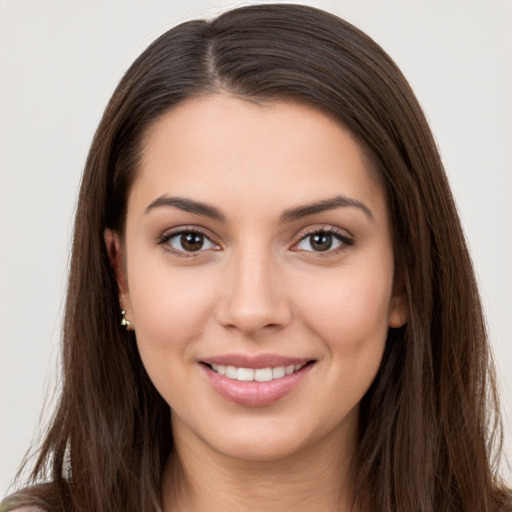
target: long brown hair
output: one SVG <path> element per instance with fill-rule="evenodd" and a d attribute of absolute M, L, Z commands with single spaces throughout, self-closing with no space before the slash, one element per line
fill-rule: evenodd
<path fill-rule="evenodd" d="M 137 351 L 133 333 L 121 329 L 117 285 L 103 241 L 105 227 L 123 231 L 128 192 L 137 170 L 140 149 L 149 125 L 186 98 L 223 91 L 258 101 L 293 101 L 315 107 L 335 118 L 352 132 L 380 172 L 386 190 L 392 223 L 397 280 L 407 293 L 411 315 L 407 325 L 389 332 L 385 353 L 378 375 L 361 402 L 360 437 L 353 466 L 355 504 L 365 509 L 402 512 L 512 511 L 512 497 L 499 482 L 493 457 L 500 452 L 500 428 L 497 397 L 484 320 L 472 266 L 448 182 L 431 131 L 409 85 L 390 57 L 369 37 L 345 21 L 317 9 L 302 5 L 264 5 L 234 9 L 211 21 L 190 21 L 162 34 L 131 66 L 114 92 L 95 135 L 85 167 L 77 209 L 63 335 L 63 370 L 61 398 L 32 472 L 30 486 L 4 501 L 5 510 L 25 504 L 39 505 L 54 511 L 160 511 L 160 486 L 163 467 L 173 447 L 169 408 L 150 382 Z"/>

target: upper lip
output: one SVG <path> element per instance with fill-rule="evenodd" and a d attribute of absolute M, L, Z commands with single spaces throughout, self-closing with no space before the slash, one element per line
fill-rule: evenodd
<path fill-rule="evenodd" d="M 300 364 L 303 365 L 312 359 L 286 356 L 275 354 L 260 354 L 256 355 L 240 354 L 234 354 L 227 354 L 212 356 L 201 360 L 201 362 L 211 365 L 217 365 L 232 366 L 240 368 L 252 368 L 256 369 L 261 368 L 287 366 Z"/>

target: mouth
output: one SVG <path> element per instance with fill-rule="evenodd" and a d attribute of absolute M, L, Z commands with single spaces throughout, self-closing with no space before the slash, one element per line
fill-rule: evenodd
<path fill-rule="evenodd" d="M 308 364 L 314 363 L 311 361 L 305 362 L 307 363 L 276 366 L 272 367 L 270 366 L 262 368 L 254 368 L 238 367 L 229 365 L 213 364 L 205 363 L 210 369 L 220 375 L 232 380 L 243 382 L 250 382 L 254 381 L 259 382 L 267 382 L 282 378 L 293 374 Z"/>
<path fill-rule="evenodd" d="M 315 366 L 316 360 L 279 358 L 270 358 L 261 357 L 253 360 L 243 357 L 231 357 L 227 358 L 215 358 L 215 360 L 201 361 L 200 367 L 203 367 L 204 374 L 214 390 L 225 399 L 245 407 L 260 407 L 269 405 L 282 399 L 304 384 L 310 371 Z"/>

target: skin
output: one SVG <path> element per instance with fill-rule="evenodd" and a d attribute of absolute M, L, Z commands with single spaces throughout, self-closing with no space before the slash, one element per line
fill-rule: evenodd
<path fill-rule="evenodd" d="M 388 328 L 403 325 L 408 314 L 403 296 L 395 292 L 392 243 L 385 195 L 379 179 L 350 133 L 332 119 L 309 107 L 291 103 L 258 104 L 219 93 L 183 103 L 157 121 L 148 132 L 138 175 L 129 195 L 125 237 L 107 230 L 104 236 L 117 274 L 123 308 L 135 331 L 140 354 L 153 383 L 171 408 L 176 451 L 170 458 L 163 482 L 164 510 L 178 503 L 178 510 L 347 510 L 350 493 L 347 477 L 356 434 L 360 400 L 372 382 L 381 362 Z M 239 405 L 218 394 L 206 377 L 202 361 L 217 354 L 270 354 L 312 360 L 311 368 L 292 392 L 270 404 L 258 407 Z M 358 206 L 339 206 L 297 218 L 281 219 L 285 211 L 341 195 L 359 202 Z M 223 220 L 167 205 L 147 207 L 163 196 L 185 198 L 209 204 L 222 214 Z M 201 250 L 185 251 L 179 231 L 199 230 L 206 235 Z M 331 249 L 319 251 L 310 234 L 321 229 L 332 243 Z"/>

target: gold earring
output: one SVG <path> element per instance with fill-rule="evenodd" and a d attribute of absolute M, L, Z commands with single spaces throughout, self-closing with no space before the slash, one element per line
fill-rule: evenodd
<path fill-rule="evenodd" d="M 131 325 L 130 321 L 128 321 L 125 315 L 126 315 L 126 311 L 125 310 L 121 310 L 122 319 L 121 320 L 121 326 L 126 327 L 127 330 L 130 330 L 130 325 Z"/>

